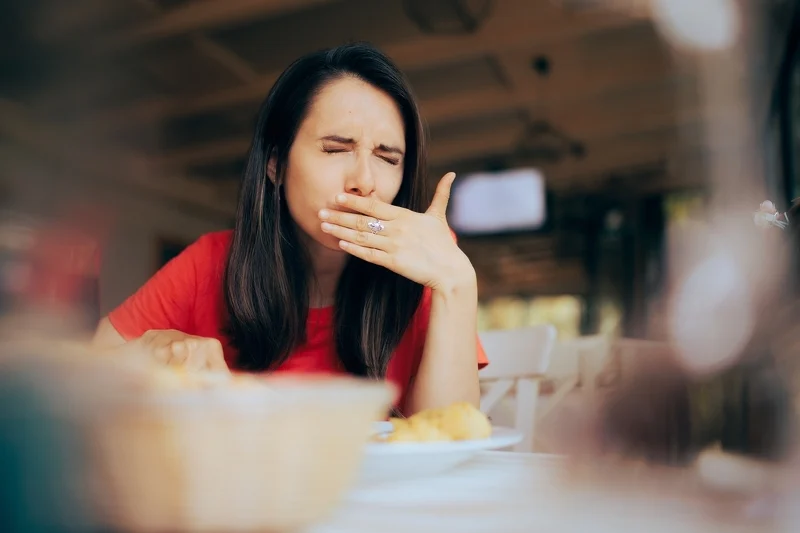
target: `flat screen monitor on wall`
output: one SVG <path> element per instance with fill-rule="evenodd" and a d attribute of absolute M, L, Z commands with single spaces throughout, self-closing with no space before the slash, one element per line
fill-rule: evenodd
<path fill-rule="evenodd" d="M 452 189 L 449 205 L 448 222 L 457 235 L 474 236 L 541 230 L 547 221 L 547 197 L 544 179 L 539 170 L 528 168 L 520 168 L 511 170 L 492 172 L 472 173 L 456 179 Z"/>

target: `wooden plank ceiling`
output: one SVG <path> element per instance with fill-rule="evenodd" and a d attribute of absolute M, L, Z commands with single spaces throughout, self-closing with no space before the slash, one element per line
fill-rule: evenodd
<path fill-rule="evenodd" d="M 301 53 L 353 39 L 371 40 L 387 51 L 406 71 L 422 103 L 431 136 L 431 167 L 436 175 L 450 168 L 464 170 L 500 164 L 526 163 L 544 167 L 551 187 L 561 188 L 617 171 L 663 161 L 675 146 L 675 131 L 700 125 L 700 110 L 690 101 L 677 110 L 676 95 L 692 94 L 694 72 L 678 69 L 648 19 L 630 13 L 569 8 L 574 3 L 545 0 L 479 0 L 456 2 L 440 0 L 82 0 L 69 2 L 37 0 L 47 14 L 37 28 L 40 41 L 54 47 L 66 44 L 84 54 L 81 63 L 28 101 L 47 116 L 76 122 L 96 135 L 121 143 L 171 174 L 235 185 L 249 142 L 253 117 L 259 104 L 282 69 Z M 472 10 L 475 29 L 459 31 L 459 13 L 445 6 L 457 4 Z M 427 27 L 426 22 L 452 30 L 440 33 Z"/>
<path fill-rule="evenodd" d="M 653 170 L 686 148 L 686 132 L 699 132 L 704 120 L 694 95 L 695 72 L 676 64 L 649 20 L 634 10 L 607 11 L 580 8 L 587 3 L 560 0 L 143 0 L 27 0 L 36 15 L 31 31 L 38 50 L 58 51 L 64 66 L 46 78 L 18 84 L 2 95 L 26 107 L 36 117 L 123 148 L 155 170 L 152 180 L 169 179 L 183 187 L 210 187 L 231 205 L 249 142 L 256 109 L 283 68 L 300 54 L 350 40 L 370 40 L 383 48 L 406 71 L 419 98 L 431 135 L 431 172 L 435 178 L 451 168 L 461 172 L 498 166 L 535 165 L 544 171 L 549 187 L 557 191 L 602 187 L 611 176 L 621 175 L 653 179 Z M 669 186 L 669 180 L 660 180 L 657 186 Z M 613 5 L 635 5 L 634 0 Z"/>

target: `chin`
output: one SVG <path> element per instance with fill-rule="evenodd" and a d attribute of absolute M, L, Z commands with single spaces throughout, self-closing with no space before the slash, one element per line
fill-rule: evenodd
<path fill-rule="evenodd" d="M 340 239 L 336 237 L 330 235 L 326 233 L 321 233 L 318 235 L 314 235 L 313 239 L 319 244 L 325 248 L 334 251 L 345 253 L 341 248 L 339 244 Z"/>
<path fill-rule="evenodd" d="M 345 253 L 339 246 L 339 239 L 329 234 L 322 232 L 321 229 L 313 228 L 313 231 L 308 231 L 299 225 L 295 226 L 299 233 L 301 240 L 306 244 L 304 245 L 314 247 L 317 245 L 329 250 Z"/>

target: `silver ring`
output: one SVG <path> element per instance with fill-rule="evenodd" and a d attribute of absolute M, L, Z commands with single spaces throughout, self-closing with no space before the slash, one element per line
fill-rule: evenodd
<path fill-rule="evenodd" d="M 376 219 L 375 220 L 368 223 L 367 225 L 373 234 L 377 234 L 385 229 L 385 227 L 380 220 Z"/>

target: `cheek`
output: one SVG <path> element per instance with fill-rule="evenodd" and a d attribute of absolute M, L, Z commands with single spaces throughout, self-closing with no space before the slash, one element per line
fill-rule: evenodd
<path fill-rule="evenodd" d="M 308 157 L 296 162 L 291 160 L 284 182 L 284 192 L 290 215 L 296 224 L 309 236 L 329 247 L 338 249 L 338 240 L 321 231 L 321 222 L 318 217 L 319 210 L 326 207 L 332 207 L 335 195 L 344 190 L 339 174 L 334 166 L 321 164 L 312 157 Z"/>
<path fill-rule="evenodd" d="M 376 185 L 376 191 L 377 195 L 383 202 L 392 203 L 397 195 L 402 184 L 403 176 L 401 171 L 399 174 L 388 176 L 384 176 L 382 180 L 381 178 Z"/>
<path fill-rule="evenodd" d="M 325 165 L 312 158 L 298 158 L 300 161 L 290 163 L 290 169 L 287 173 L 285 181 L 285 188 L 290 209 L 294 217 L 300 215 L 305 211 L 311 211 L 315 217 L 317 211 L 331 203 L 335 194 L 341 191 L 342 185 L 335 168 L 330 165 Z"/>

